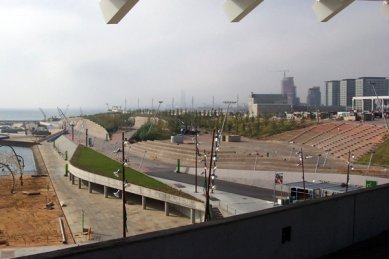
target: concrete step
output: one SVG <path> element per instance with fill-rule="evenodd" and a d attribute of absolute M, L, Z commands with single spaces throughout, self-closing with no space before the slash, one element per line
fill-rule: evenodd
<path fill-rule="evenodd" d="M 211 220 L 214 220 L 223 219 L 224 217 L 220 210 L 218 210 L 220 209 L 216 207 L 212 207 L 211 214 Z"/>

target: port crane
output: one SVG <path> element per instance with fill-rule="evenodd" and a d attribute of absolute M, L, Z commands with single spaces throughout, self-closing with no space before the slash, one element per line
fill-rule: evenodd
<path fill-rule="evenodd" d="M 44 121 L 48 120 L 47 119 L 47 117 L 45 113 L 41 107 L 39 107 L 39 109 L 43 116 L 44 117 Z"/>
<path fill-rule="evenodd" d="M 66 130 L 68 125 L 71 125 L 71 123 L 64 112 L 58 107 L 57 108 L 58 112 L 61 118 L 64 122 L 64 129 Z"/>

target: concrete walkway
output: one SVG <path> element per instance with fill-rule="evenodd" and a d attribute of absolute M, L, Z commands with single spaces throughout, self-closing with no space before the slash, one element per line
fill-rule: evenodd
<path fill-rule="evenodd" d="M 122 238 L 122 206 L 121 199 L 117 199 L 113 195 L 106 198 L 100 193 L 95 190 L 91 193 L 88 192 L 87 186 L 82 185 L 81 189 L 78 188 L 78 184 L 72 184 L 68 177 L 64 176 L 66 162 L 61 155 L 56 152 L 52 143 L 43 143 L 39 148 L 51 179 L 54 188 L 60 202 L 67 204 L 62 208 L 77 245 L 80 245 L 112 239 Z M 166 216 L 162 205 L 148 201 L 146 210 L 143 210 L 140 201 L 134 200 L 128 200 L 126 207 L 128 220 L 127 223 L 128 229 L 127 236 L 131 236 L 149 232 L 177 227 L 191 224 L 190 219 L 182 216 L 172 211 Z M 75 245 L 60 245 L 54 246 L 0 249 L 0 258 L 8 258 L 45 252 L 70 247 Z M 87 229 L 91 228 L 92 232 L 90 236 L 84 233 L 83 227 Z"/>
<path fill-rule="evenodd" d="M 67 207 L 63 207 L 64 212 L 77 243 L 86 243 L 99 241 L 122 237 L 122 214 L 121 199 L 117 199 L 112 195 L 105 199 L 102 193 L 95 191 L 89 193 L 87 187 L 82 185 L 81 189 L 78 188 L 78 184 L 74 186 L 64 174 L 65 162 L 60 155 L 56 153 L 51 144 L 45 143 L 40 148 L 59 200 L 65 203 Z M 135 235 L 148 232 L 190 224 L 190 219 L 178 216 L 173 213 L 169 216 L 165 216 L 164 211 L 147 207 L 147 210 L 142 210 L 141 204 L 136 201 L 128 201 L 129 204 L 126 206 L 128 218 L 128 231 L 127 236 Z M 82 235 L 82 215 L 84 215 L 84 228 L 92 227 L 93 236 L 93 240 L 88 240 L 87 236 Z"/>
<path fill-rule="evenodd" d="M 274 202 L 253 198 L 231 193 L 224 192 L 216 189 L 213 193 L 210 193 L 210 201 L 213 207 L 217 207 L 221 210 L 222 214 L 226 217 L 255 211 L 262 210 L 274 207 Z M 198 193 L 195 193 L 195 186 L 193 185 L 166 179 L 162 178 L 154 177 L 156 179 L 175 188 L 177 188 L 201 200 L 205 200 L 205 193 L 202 187 L 197 188 Z"/>

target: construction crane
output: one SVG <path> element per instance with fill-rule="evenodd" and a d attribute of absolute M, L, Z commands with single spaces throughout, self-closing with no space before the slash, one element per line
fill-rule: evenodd
<path fill-rule="evenodd" d="M 286 78 L 286 73 L 291 71 L 287 70 L 279 70 L 275 72 L 282 72 L 284 76 L 283 78 Z"/>
<path fill-rule="evenodd" d="M 71 125 L 71 123 L 63 111 L 58 107 L 57 108 L 58 112 L 61 118 L 64 122 L 65 123 L 64 128 L 66 131 L 66 127 Z"/>
<path fill-rule="evenodd" d="M 44 121 L 46 121 L 46 117 L 47 118 L 45 113 L 41 107 L 39 107 L 40 112 L 41 112 L 44 117 Z"/>

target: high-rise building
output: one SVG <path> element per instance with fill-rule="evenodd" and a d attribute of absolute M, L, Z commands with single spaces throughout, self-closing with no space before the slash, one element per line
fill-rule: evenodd
<path fill-rule="evenodd" d="M 388 79 L 384 77 L 361 77 L 355 80 L 355 97 L 378 96 L 389 96 L 389 88 Z M 355 109 L 366 111 L 367 110 L 371 110 L 372 104 L 372 100 L 364 100 L 362 103 L 362 100 L 355 100 Z M 363 108 L 362 106 L 363 103 Z"/>
<path fill-rule="evenodd" d="M 296 97 L 296 87 L 294 84 L 294 78 L 292 77 L 284 77 L 282 81 L 282 85 L 281 94 L 285 96 L 287 100 L 287 103 L 291 105 L 299 105 L 299 101 L 298 100 Z"/>
<path fill-rule="evenodd" d="M 326 81 L 325 84 L 325 101 L 324 105 L 329 106 L 339 106 L 340 104 L 340 81 L 338 80 L 335 80 L 331 81 Z"/>
<path fill-rule="evenodd" d="M 352 108 L 352 98 L 355 97 L 355 79 L 344 79 L 340 81 L 340 106 L 344 106 L 348 110 Z"/>
<path fill-rule="evenodd" d="M 307 105 L 312 106 L 320 106 L 321 102 L 321 93 L 320 88 L 321 87 L 317 86 L 308 89 L 307 100 Z"/>

